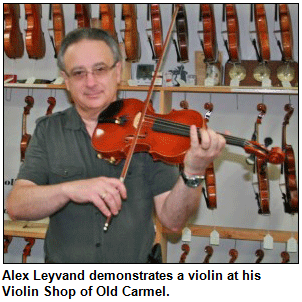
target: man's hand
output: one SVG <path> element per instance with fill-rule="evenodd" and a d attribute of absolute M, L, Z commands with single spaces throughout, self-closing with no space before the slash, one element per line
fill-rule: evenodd
<path fill-rule="evenodd" d="M 198 137 L 198 130 L 195 126 L 191 126 L 190 131 L 191 146 L 186 155 L 184 161 L 184 172 L 193 175 L 200 175 L 204 174 L 205 170 L 211 162 L 220 155 L 224 147 L 226 142 L 223 136 L 218 134 L 211 129 L 199 129 L 200 134 L 201 138 L 201 143 Z"/>
<path fill-rule="evenodd" d="M 94 178 L 76 181 L 68 182 L 62 184 L 64 192 L 69 199 L 77 203 L 86 203 L 90 202 L 94 204 L 107 218 L 112 215 L 117 215 L 121 209 L 122 205 L 122 199 L 127 199 L 127 194 L 125 186 L 120 180 L 115 178 L 102 177 Z"/>

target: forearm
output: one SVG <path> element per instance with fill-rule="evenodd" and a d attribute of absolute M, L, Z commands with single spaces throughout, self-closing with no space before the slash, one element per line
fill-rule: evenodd
<path fill-rule="evenodd" d="M 196 188 L 190 188 L 184 184 L 183 179 L 180 177 L 174 187 L 169 193 L 166 197 L 160 208 L 158 208 L 157 214 L 160 220 L 163 225 L 171 230 L 176 232 L 181 230 L 184 226 L 189 218 L 199 207 L 202 189 L 202 185 Z"/>
<path fill-rule="evenodd" d="M 64 206 L 69 200 L 69 199 L 64 192 L 61 184 L 53 185 L 47 185 L 39 186 L 31 182 L 22 180 L 21 181 L 17 181 L 14 187 L 10 193 L 7 199 L 7 204 L 6 204 L 8 213 L 13 220 L 37 220 L 42 219 L 49 216 L 53 214 Z"/>

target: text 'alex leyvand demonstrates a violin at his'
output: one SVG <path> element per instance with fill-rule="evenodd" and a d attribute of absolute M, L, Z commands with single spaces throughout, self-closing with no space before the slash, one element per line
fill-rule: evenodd
<path fill-rule="evenodd" d="M 190 127 L 190 146 L 184 157 L 183 169 L 181 174 L 176 166 L 167 164 L 162 161 L 154 161 L 148 152 L 134 152 L 127 176 L 123 181 L 119 179 L 125 160 L 113 165 L 107 160 L 99 158 L 98 153 L 92 146 L 91 141 L 101 113 L 117 100 L 117 90 L 121 77 L 121 56 L 117 42 L 103 30 L 92 28 L 82 28 L 70 32 L 62 43 L 58 58 L 58 64 L 73 102 L 71 107 L 63 111 L 39 119 L 14 186 L 7 199 L 7 211 L 13 220 L 38 220 L 50 216 L 49 228 L 45 240 L 45 263 L 145 263 L 149 261 L 154 239 L 154 224 L 152 218 L 153 206 L 161 223 L 167 228 L 173 231 L 181 230 L 190 216 L 199 207 L 203 176 L 207 167 L 222 151 L 225 145 L 225 138 L 210 129 L 197 130 L 195 126 Z M 103 226 L 108 218 L 113 218 L 108 229 L 105 233 Z"/>

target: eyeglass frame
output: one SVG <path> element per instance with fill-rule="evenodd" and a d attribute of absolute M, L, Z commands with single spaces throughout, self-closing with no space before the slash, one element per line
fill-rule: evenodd
<path fill-rule="evenodd" d="M 80 81 L 86 79 L 87 79 L 87 75 L 90 73 L 95 77 L 93 78 L 97 78 L 99 77 L 95 75 L 96 69 L 89 71 L 87 69 L 83 70 L 84 73 L 83 78 L 79 78 L 79 79 L 76 78 L 77 76 L 73 74 L 69 74 L 66 70 L 63 70 L 65 74 L 66 74 L 68 78 L 75 79 L 78 81 Z M 116 67 L 116 65 L 119 61 L 120 60 L 116 60 L 111 66 L 108 66 L 105 64 L 103 71 L 106 73 L 110 71 L 111 70 Z M 106 69 L 105 67 L 106 65 Z"/>

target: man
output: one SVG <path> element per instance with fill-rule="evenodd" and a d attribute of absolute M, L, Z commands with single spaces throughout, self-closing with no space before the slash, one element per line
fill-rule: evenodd
<path fill-rule="evenodd" d="M 58 59 L 58 64 L 74 105 L 65 111 L 44 117 L 39 120 L 15 184 L 7 199 L 7 210 L 12 219 L 35 220 L 50 216 L 50 223 L 45 242 L 45 261 L 49 263 L 142 263 L 147 262 L 154 239 L 154 229 L 152 219 L 153 203 L 158 217 L 164 226 L 174 231 L 181 230 L 189 217 L 199 206 L 201 194 L 201 180 L 206 168 L 221 152 L 225 144 L 225 139 L 210 129 L 201 131 L 202 142 L 200 145 L 195 125 L 191 127 L 191 146 L 185 157 L 183 175 L 179 175 L 177 168 L 158 162 L 154 162 L 149 154 L 143 153 L 134 154 L 125 183 L 118 180 L 124 163 L 113 165 L 102 159 L 97 158 L 97 152 L 91 147 L 91 137 L 96 126 L 99 114 L 117 99 L 117 88 L 121 78 L 121 56 L 117 44 L 112 37 L 100 29 L 77 29 L 68 34 L 62 43 Z M 104 222 L 108 217 L 113 217 L 107 233 L 103 231 Z"/>

